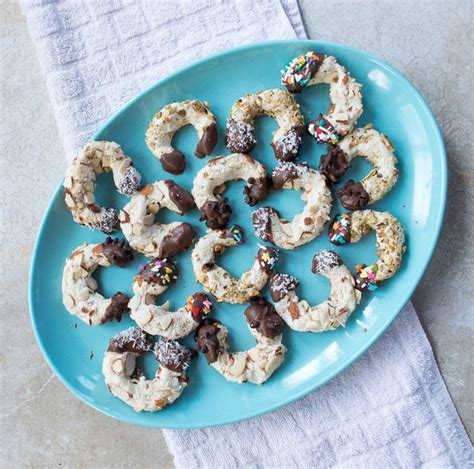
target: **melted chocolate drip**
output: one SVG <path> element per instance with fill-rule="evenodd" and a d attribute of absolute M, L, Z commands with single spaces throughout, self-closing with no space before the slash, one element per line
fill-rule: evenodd
<path fill-rule="evenodd" d="M 343 206 L 348 210 L 359 210 L 364 208 L 368 204 L 369 200 L 369 196 L 360 182 L 356 182 L 351 179 L 340 189 L 336 193 L 336 195 L 340 200 Z"/>
<path fill-rule="evenodd" d="M 340 179 L 346 172 L 350 165 L 347 160 L 347 157 L 343 150 L 342 151 L 338 145 L 328 145 L 328 152 L 324 155 L 321 156 L 319 167 L 319 171 L 332 183 L 337 183 Z"/>
<path fill-rule="evenodd" d="M 273 305 L 262 297 L 256 297 L 251 300 L 251 305 L 245 309 L 245 317 L 250 327 L 255 329 L 264 336 L 268 338 L 273 338 L 279 335 L 283 332 L 284 323 L 280 316 L 277 313 Z"/>
<path fill-rule="evenodd" d="M 162 155 L 160 160 L 162 165 L 163 170 L 173 174 L 178 175 L 183 173 L 185 168 L 185 159 L 184 154 L 177 150 L 173 150 L 172 152 Z"/>
<path fill-rule="evenodd" d="M 199 351 L 203 353 L 208 363 L 213 363 L 217 361 L 219 355 L 225 353 L 225 349 L 220 343 L 217 336 L 220 330 L 218 326 L 220 322 L 213 319 L 205 319 L 196 331 L 195 340 Z"/>
<path fill-rule="evenodd" d="M 159 258 L 172 257 L 185 250 L 190 246 L 194 238 L 195 233 L 191 225 L 187 223 L 183 223 L 174 229 L 167 235 L 163 239 L 160 245 L 158 256 Z"/>
<path fill-rule="evenodd" d="M 121 292 L 118 292 L 111 297 L 111 301 L 105 312 L 105 315 L 102 322 L 104 323 L 116 319 L 119 323 L 121 320 L 122 314 L 126 314 L 130 312 L 130 308 L 128 307 L 128 303 L 130 299 L 127 295 L 122 294 Z"/>
<path fill-rule="evenodd" d="M 186 190 L 171 180 L 165 180 L 165 184 L 167 185 L 169 193 L 171 199 L 182 213 L 187 212 L 191 210 L 195 207 L 195 203 L 193 198 L 191 194 Z"/>
<path fill-rule="evenodd" d="M 113 239 L 108 236 L 103 244 L 103 253 L 110 263 L 118 266 L 122 268 L 127 264 L 133 260 L 133 253 L 128 243 L 125 239 Z"/>
<path fill-rule="evenodd" d="M 200 220 L 203 221 L 204 220 L 207 226 L 212 229 L 220 229 L 224 228 L 227 224 L 232 213 L 232 209 L 228 203 L 228 198 L 224 197 L 216 201 L 207 201 L 201 208 L 201 215 Z"/>
<path fill-rule="evenodd" d="M 199 158 L 203 158 L 203 157 L 211 154 L 217 142 L 217 128 L 215 123 L 211 123 L 205 131 L 198 144 L 195 151 L 195 155 Z"/>
<path fill-rule="evenodd" d="M 263 177 L 259 178 L 249 178 L 243 192 L 245 197 L 244 200 L 248 205 L 253 206 L 265 199 L 268 195 L 271 188 L 271 180 L 267 177 Z"/>

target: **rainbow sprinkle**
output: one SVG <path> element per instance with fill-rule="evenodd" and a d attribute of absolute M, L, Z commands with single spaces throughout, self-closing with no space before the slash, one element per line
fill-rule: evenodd
<path fill-rule="evenodd" d="M 228 237 L 232 237 L 238 244 L 243 244 L 244 242 L 244 235 L 243 231 L 239 226 L 233 225 L 229 228 L 228 232 L 230 236 Z"/>
<path fill-rule="evenodd" d="M 332 243 L 336 245 L 342 245 L 347 243 L 350 239 L 351 218 L 350 214 L 338 214 L 332 223 L 329 227 L 329 238 Z"/>
<path fill-rule="evenodd" d="M 213 305 L 209 298 L 204 292 L 198 292 L 194 294 L 187 297 L 185 308 L 197 321 L 201 321 L 203 317 L 211 312 Z"/>
<path fill-rule="evenodd" d="M 319 55 L 312 51 L 310 51 L 300 55 L 295 58 L 281 70 L 281 82 L 291 93 L 297 93 L 301 91 L 303 87 L 307 86 L 314 75 L 318 70 L 324 58 L 324 55 Z"/>
<path fill-rule="evenodd" d="M 335 145 L 339 140 L 340 136 L 335 130 L 332 124 L 328 121 L 320 114 L 318 119 L 308 124 L 308 132 L 315 137 L 316 140 L 320 143 L 331 144 Z"/>
<path fill-rule="evenodd" d="M 262 270 L 266 271 L 270 271 L 274 269 L 276 264 L 278 260 L 278 251 L 273 248 L 261 245 L 260 244 L 260 248 L 256 257 L 255 258 L 258 262 Z"/>
<path fill-rule="evenodd" d="M 357 289 L 362 290 L 375 291 L 378 287 L 376 276 L 378 268 L 376 263 L 367 266 L 364 264 L 358 264 L 355 268 L 356 273 L 355 277 L 356 287 Z"/>

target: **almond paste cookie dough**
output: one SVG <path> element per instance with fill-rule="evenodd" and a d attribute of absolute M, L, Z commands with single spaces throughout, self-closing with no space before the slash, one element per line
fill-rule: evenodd
<path fill-rule="evenodd" d="M 95 230 L 100 230 L 108 235 L 116 230 L 119 223 L 117 213 L 113 208 L 101 207 L 95 203 L 96 178 L 102 173 L 112 171 L 114 183 L 119 193 L 129 196 L 134 194 L 140 188 L 141 175 L 134 167 L 131 159 L 125 155 L 117 143 L 105 141 L 91 141 L 84 146 L 68 168 L 63 185 L 66 205 L 71 212 L 75 222 Z"/>
<path fill-rule="evenodd" d="M 185 374 L 193 356 L 192 351 L 173 340 L 160 339 L 154 345 L 150 336 L 138 328 L 131 328 L 122 332 L 111 339 L 103 360 L 102 369 L 106 385 L 112 394 L 133 408 L 136 412 L 145 411 L 153 412 L 161 410 L 178 399 L 190 380 Z M 136 365 L 137 357 L 151 351 L 160 365 L 153 380 L 148 380 Z"/>
<path fill-rule="evenodd" d="M 207 226 L 212 229 L 221 229 L 227 225 L 232 211 L 227 198 L 220 196 L 225 190 L 225 184 L 230 181 L 243 180 L 246 184 L 244 188 L 244 200 L 248 205 L 253 206 L 265 199 L 270 191 L 271 184 L 266 174 L 264 166 L 249 155 L 239 153 L 235 153 L 228 156 L 222 156 L 208 161 L 206 165 L 195 176 L 192 193 L 197 206 L 201 212 L 201 220 L 204 220 Z"/>
<path fill-rule="evenodd" d="M 238 280 L 216 263 L 216 255 L 222 255 L 227 247 L 240 245 L 244 243 L 244 233 L 241 227 L 235 225 L 227 230 L 208 231 L 196 244 L 191 255 L 194 274 L 197 281 L 202 285 L 204 290 L 214 296 L 218 302 L 227 302 L 233 304 L 243 304 L 259 294 L 267 282 L 273 270 L 278 259 L 277 251 L 271 247 L 261 246 L 258 251 L 254 262 L 250 270 L 245 271 Z"/>
<path fill-rule="evenodd" d="M 149 148 L 152 152 L 160 161 L 164 170 L 176 175 L 183 173 L 185 168 L 185 158 L 183 153 L 176 149 L 171 145 L 174 134 L 181 128 L 189 124 L 193 126 L 198 133 L 199 140 L 194 154 L 200 159 L 211 154 L 217 142 L 217 134 L 216 119 L 214 115 L 210 110 L 208 104 L 194 100 L 188 101 L 174 102 L 163 107 L 153 118 L 146 132 L 146 142 Z"/>
<path fill-rule="evenodd" d="M 182 214 L 194 208 L 195 204 L 191 194 L 183 188 L 170 180 L 161 180 L 143 187 L 120 212 L 119 217 L 121 228 L 132 248 L 148 257 L 159 258 L 172 257 L 185 250 L 190 246 L 194 238 L 195 233 L 190 223 L 176 222 L 165 224 L 155 222 L 155 216 L 160 210 L 165 208 L 177 213 Z"/>
<path fill-rule="evenodd" d="M 204 354 L 209 364 L 229 381 L 240 383 L 249 382 L 259 385 L 267 381 L 276 369 L 282 364 L 287 348 L 282 344 L 283 322 L 276 312 L 272 304 L 261 297 L 251 299 L 251 304 L 245 311 L 245 317 L 249 328 L 257 343 L 254 347 L 246 351 L 229 353 L 228 336 L 228 330 L 223 324 L 216 320 L 206 319 L 197 331 L 195 337 L 199 351 Z"/>
<path fill-rule="evenodd" d="M 277 89 L 269 89 L 252 94 L 248 94 L 236 101 L 231 110 L 230 117 L 227 124 L 225 143 L 228 149 L 234 153 L 248 153 L 254 148 L 257 142 L 254 125 L 254 121 L 257 116 L 267 115 L 275 119 L 279 127 L 273 136 L 272 145 L 276 158 L 285 161 L 291 161 L 297 157 L 302 143 L 302 137 L 304 133 L 304 120 L 298 105 L 292 95 L 285 90 Z"/>
<path fill-rule="evenodd" d="M 390 278 L 399 270 L 405 250 L 405 240 L 404 229 L 398 220 L 388 212 L 381 212 L 370 210 L 362 210 L 343 214 L 338 214 L 331 223 L 328 230 L 329 240 L 336 245 L 342 245 L 348 243 L 355 243 L 370 232 L 374 230 L 376 237 L 376 253 L 379 258 L 378 261 L 368 266 L 360 263 L 356 268 L 355 280 L 357 288 L 362 291 L 367 290 L 372 291 L 378 288 L 379 283 Z"/>
<path fill-rule="evenodd" d="M 290 328 L 297 331 L 310 332 L 322 332 L 335 329 L 340 326 L 344 326 L 348 318 L 359 302 L 361 294 L 355 287 L 355 282 L 349 270 L 343 263 L 339 255 L 333 251 L 323 250 L 314 255 L 312 263 L 312 273 L 321 274 L 330 281 L 331 291 L 329 298 L 318 305 L 312 306 L 305 300 L 300 300 L 296 293 L 299 282 L 294 276 L 287 274 L 277 274 L 271 278 L 270 291 L 276 310 Z"/>
<path fill-rule="evenodd" d="M 252 213 L 252 219 L 256 235 L 265 241 L 270 242 L 283 249 L 294 249 L 307 243 L 316 238 L 320 233 L 328 220 L 331 207 L 332 199 L 324 177 L 317 171 L 302 163 L 297 164 L 292 162 L 279 162 L 272 175 L 274 190 L 293 189 L 302 191 L 301 199 L 306 203 L 302 212 L 295 215 L 291 221 L 283 220 L 278 211 L 271 207 L 262 207 Z"/>
<path fill-rule="evenodd" d="M 76 248 L 67 260 L 63 272 L 62 285 L 63 303 L 68 312 L 90 325 L 100 325 L 113 319 L 120 321 L 122 313 L 129 313 L 128 303 L 130 298 L 119 291 L 110 298 L 105 298 L 97 292 L 98 284 L 92 275 L 99 266 L 107 267 L 113 264 L 123 268 L 133 260 L 133 254 L 126 240 L 113 239 L 108 236 L 104 243 L 96 244 L 90 244 L 86 243 Z"/>

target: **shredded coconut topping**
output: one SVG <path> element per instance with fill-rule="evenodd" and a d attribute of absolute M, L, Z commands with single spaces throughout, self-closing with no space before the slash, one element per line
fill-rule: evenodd
<path fill-rule="evenodd" d="M 331 270 L 341 265 L 342 261 L 340 257 L 336 252 L 329 250 L 322 250 L 314 255 L 313 260 L 313 272 L 316 273 L 326 272 Z"/>
<path fill-rule="evenodd" d="M 155 344 L 153 352 L 156 358 L 160 363 L 161 365 L 174 371 L 183 371 L 187 369 L 190 364 L 192 357 L 192 352 L 187 348 L 175 340 L 169 340 L 162 338 Z"/>
<path fill-rule="evenodd" d="M 271 241 L 271 232 L 268 231 L 271 230 L 271 215 L 272 211 L 270 207 L 261 207 L 252 213 L 252 218 L 255 231 L 257 236 L 265 241 Z"/>
<path fill-rule="evenodd" d="M 239 148 L 244 148 L 253 147 L 256 143 L 256 139 L 254 131 L 252 125 L 245 123 L 229 119 L 227 123 L 226 136 L 226 140 L 230 148 L 234 147 Z"/>
<path fill-rule="evenodd" d="M 286 134 L 276 141 L 275 145 L 279 148 L 282 153 L 286 155 L 291 155 L 298 156 L 299 149 L 302 143 L 302 136 L 297 133 L 295 129 L 290 129 Z"/>
<path fill-rule="evenodd" d="M 103 213 L 98 227 L 101 231 L 107 234 L 113 233 L 118 225 L 119 222 L 118 215 L 115 209 L 111 208 L 106 208 Z"/>
<path fill-rule="evenodd" d="M 306 162 L 296 163 L 283 161 L 279 161 L 278 165 L 275 168 L 272 173 L 272 177 L 278 176 L 283 173 L 293 172 L 299 177 L 300 177 L 309 172 L 309 167 Z"/>
<path fill-rule="evenodd" d="M 141 329 L 137 327 L 132 327 L 125 330 L 113 337 L 110 341 L 119 348 L 123 348 L 127 345 L 131 345 L 135 349 L 139 349 L 144 351 L 148 351 L 151 349 L 150 336 Z"/>
<path fill-rule="evenodd" d="M 133 166 L 129 166 L 126 171 L 124 175 L 120 181 L 118 189 L 119 192 L 125 195 L 131 195 L 139 189 L 141 181 L 141 176 L 137 169 Z"/>
<path fill-rule="evenodd" d="M 295 290 L 299 284 L 299 280 L 291 274 L 282 273 L 277 275 L 272 279 L 271 288 L 272 290 L 280 293 L 285 296 L 289 291 Z"/>

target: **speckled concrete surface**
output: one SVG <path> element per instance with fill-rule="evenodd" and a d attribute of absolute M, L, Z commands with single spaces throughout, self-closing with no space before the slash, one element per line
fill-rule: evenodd
<path fill-rule="evenodd" d="M 65 165 L 44 81 L 37 63 L 33 46 L 17 3 L 13 0 L 0 1 L 1 20 L 0 43 L 1 107 L 0 141 L 3 153 L 0 159 L 1 230 L 0 241 L 2 251 L 1 278 L 2 300 L 0 338 L 3 347 L 0 356 L 2 400 L 1 408 L 2 424 L 0 466 L 131 467 L 172 467 L 172 461 L 159 430 L 142 429 L 111 420 L 94 411 L 72 396 L 52 374 L 35 343 L 28 316 L 27 295 L 27 279 L 30 257 L 37 228 L 50 196 L 62 177 Z M 473 324 L 472 247 L 466 240 L 474 237 L 471 221 L 474 217 L 473 191 L 474 174 L 470 133 L 473 129 L 472 100 L 472 43 L 473 5 L 471 1 L 416 2 L 347 0 L 338 2 L 314 0 L 299 0 L 309 36 L 354 45 L 382 57 L 408 76 L 426 97 L 441 125 L 448 147 L 450 175 L 449 194 L 445 226 L 433 260 L 414 297 L 414 302 L 432 344 L 444 378 L 462 419 L 471 437 L 474 433 L 472 343 Z"/>

